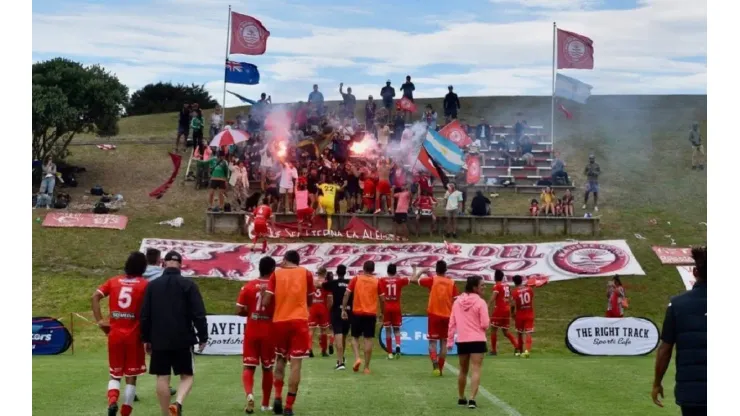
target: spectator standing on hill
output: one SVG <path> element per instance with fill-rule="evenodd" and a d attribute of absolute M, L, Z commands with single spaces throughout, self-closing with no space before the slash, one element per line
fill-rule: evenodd
<path fill-rule="evenodd" d="M 216 106 L 212 114 L 211 114 L 209 131 L 211 140 L 220 132 L 224 125 L 224 117 L 221 105 L 216 105 Z"/>
<path fill-rule="evenodd" d="M 194 364 L 193 345 L 199 343 L 199 351 L 204 351 L 208 338 L 208 331 L 205 306 L 197 285 L 192 279 L 184 278 L 181 274 L 182 258 L 179 253 L 170 250 L 165 257 L 165 269 L 161 277 L 147 285 L 141 312 L 141 337 L 147 352 L 151 355 L 150 364 L 150 374 L 157 376 L 156 388 L 161 410 L 163 415 L 181 415 L 183 402 L 193 387 Z M 176 402 L 170 406 L 170 378 L 172 373 L 181 377 L 177 392 Z"/>
<path fill-rule="evenodd" d="M 204 121 L 202 115 L 202 111 L 200 109 L 192 110 L 191 117 L 192 139 L 185 142 L 190 146 L 194 147 L 203 139 Z"/>
<path fill-rule="evenodd" d="M 389 117 L 393 104 L 393 100 L 396 94 L 395 88 L 391 87 L 391 81 L 387 80 L 385 86 L 381 89 L 380 94 L 382 100 L 383 106 L 388 112 Z"/>
<path fill-rule="evenodd" d="M 599 186 L 598 179 L 601 173 L 599 164 L 595 162 L 595 157 L 592 153 L 589 157 L 589 163 L 584 169 L 584 173 L 587 177 L 584 199 L 583 210 L 587 209 L 589 194 L 593 192 L 594 200 L 594 210 L 598 213 L 598 200 Z"/>
<path fill-rule="evenodd" d="M 691 142 L 693 148 L 692 157 L 692 169 L 694 170 L 699 169 L 704 170 L 705 156 L 703 145 L 702 142 L 701 133 L 699 130 L 699 122 L 693 122 L 689 137 L 689 141 Z"/>
<path fill-rule="evenodd" d="M 473 198 L 471 202 L 471 215 L 476 216 L 485 216 L 490 215 L 491 211 L 490 208 L 491 200 L 483 195 L 482 191 L 478 190 Z"/>
<path fill-rule="evenodd" d="M 145 253 L 146 257 L 147 264 L 146 269 L 142 277 L 146 278 L 150 282 L 160 277 L 164 270 L 161 264 L 161 251 L 157 249 L 153 248 L 148 248 Z"/>
<path fill-rule="evenodd" d="M 53 160 L 52 155 L 47 155 L 42 166 L 42 179 L 39 191 L 40 194 L 48 194 L 50 197 L 53 196 L 56 181 L 57 167 Z"/>
<path fill-rule="evenodd" d="M 475 131 L 475 140 L 480 140 L 481 144 L 485 146 L 490 149 L 491 145 L 490 143 L 491 139 L 491 128 L 486 121 L 485 118 L 481 118 L 480 123 L 476 126 Z"/>
<path fill-rule="evenodd" d="M 175 152 L 179 152 L 180 139 L 183 138 L 183 141 L 186 142 L 189 135 L 190 123 L 190 107 L 188 103 L 184 103 L 182 109 L 179 114 L 178 124 L 178 128 L 176 140 Z"/>
<path fill-rule="evenodd" d="M 457 119 L 458 111 L 460 108 L 460 104 L 459 99 L 457 94 L 453 92 L 453 87 L 451 84 L 448 88 L 448 93 L 444 98 L 443 105 L 444 113 L 447 123 L 454 119 Z"/>
<path fill-rule="evenodd" d="M 681 408 L 682 416 L 692 416 L 707 415 L 707 266 L 706 247 L 692 248 L 692 256 L 695 262 L 693 273 L 696 280 L 692 290 L 672 298 L 666 310 L 661 336 L 661 343 L 656 353 L 655 373 L 652 391 L 653 402 L 660 407 L 664 407 L 661 400 L 664 396 L 662 381 L 671 360 L 674 345 L 676 350 L 675 401 Z"/>
<path fill-rule="evenodd" d="M 463 196 L 461 192 L 455 189 L 455 185 L 451 183 L 448 185 L 448 189 L 445 194 L 446 203 L 445 210 L 446 218 L 445 237 L 452 237 L 457 238 L 457 224 L 456 220 L 459 212 L 463 212 Z"/>
<path fill-rule="evenodd" d="M 431 104 L 428 104 L 425 109 L 424 115 L 423 116 L 423 120 L 426 124 L 428 129 L 437 130 L 437 119 L 438 115 L 434 110 Z"/>
<path fill-rule="evenodd" d="M 313 84 L 313 90 L 308 97 L 308 101 L 309 105 L 313 105 L 321 116 L 324 114 L 324 98 L 322 93 L 320 92 L 317 84 Z"/>
<path fill-rule="evenodd" d="M 565 164 L 560 157 L 560 152 L 555 152 L 554 157 L 552 161 L 551 168 L 551 176 L 553 181 L 553 185 L 559 186 L 562 185 L 568 185 L 570 182 L 567 172 L 565 172 Z"/>
<path fill-rule="evenodd" d="M 345 117 L 354 117 L 356 104 L 356 97 L 352 93 L 352 88 L 348 87 L 346 95 L 343 91 L 343 83 L 340 83 L 339 91 L 343 98 L 344 114 Z"/>
<path fill-rule="evenodd" d="M 406 81 L 400 88 L 403 94 L 402 97 L 406 98 L 412 102 L 414 102 L 413 93 L 415 89 L 415 85 L 411 82 L 411 78 L 408 74 L 406 77 Z M 405 111 L 406 117 L 410 120 L 412 113 L 409 111 Z"/>
<path fill-rule="evenodd" d="M 391 139 L 393 141 L 396 143 L 400 143 L 403 132 L 404 131 L 406 122 L 405 121 L 404 116 L 401 112 L 397 112 L 395 116 L 394 122 L 393 135 Z"/>
<path fill-rule="evenodd" d="M 369 95 L 365 107 L 365 127 L 366 131 L 377 134 L 377 130 L 376 126 L 375 121 L 377 106 L 373 99 L 373 95 Z"/>
<path fill-rule="evenodd" d="M 219 150 L 216 159 L 211 159 L 210 181 L 209 186 L 210 190 L 209 195 L 209 209 L 218 212 L 219 210 L 223 211 L 224 205 L 225 195 L 227 187 L 227 179 L 229 170 L 228 168 L 228 164 L 224 158 L 224 151 Z M 219 205 L 217 209 L 213 207 L 214 196 L 217 189 L 219 192 Z"/>

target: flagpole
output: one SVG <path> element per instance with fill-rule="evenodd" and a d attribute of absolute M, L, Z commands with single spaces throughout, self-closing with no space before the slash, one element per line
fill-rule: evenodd
<path fill-rule="evenodd" d="M 228 60 L 229 50 L 229 40 L 231 28 L 231 4 L 228 8 L 227 27 L 227 31 L 225 51 L 225 57 L 224 66 Z M 225 127 L 226 119 L 226 73 L 224 68 L 223 101 L 222 99 L 223 119 L 224 125 Z"/>
<path fill-rule="evenodd" d="M 555 110 L 556 70 L 557 48 L 557 40 L 556 42 L 557 31 L 556 22 L 553 22 L 553 45 L 552 72 L 551 111 L 551 144 L 553 153 L 554 155 L 554 142 L 555 120 Z"/>

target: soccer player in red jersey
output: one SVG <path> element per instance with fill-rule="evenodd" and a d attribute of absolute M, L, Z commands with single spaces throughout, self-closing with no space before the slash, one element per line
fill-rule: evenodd
<path fill-rule="evenodd" d="M 521 354 L 525 358 L 529 358 L 532 341 L 532 334 L 534 331 L 534 320 L 535 316 L 534 309 L 534 292 L 531 286 L 522 286 L 522 275 L 515 275 L 513 279 L 515 287 L 512 293 L 512 303 L 515 308 L 515 327 L 518 333 L 518 341 L 519 351 L 515 355 L 519 356 Z M 523 337 L 525 337 L 525 341 L 523 343 Z M 524 349 L 522 353 L 522 346 Z"/>
<path fill-rule="evenodd" d="M 436 376 L 441 376 L 443 371 L 447 353 L 447 340 L 449 321 L 452 309 L 453 300 L 460 294 L 453 280 L 445 275 L 447 271 L 447 265 L 445 261 L 441 260 L 436 263 L 436 275 L 419 278 L 415 271 L 412 280 L 418 279 L 418 284 L 430 290 L 427 312 L 428 316 L 428 330 L 429 352 L 433 367 L 433 374 Z"/>
<path fill-rule="evenodd" d="M 272 217 L 272 211 L 268 203 L 267 197 L 265 198 L 262 205 L 259 205 L 253 212 L 254 220 L 254 237 L 252 249 L 255 248 L 258 239 L 263 238 L 262 252 L 266 254 L 267 248 L 267 239 L 268 229 L 267 225 Z"/>
<path fill-rule="evenodd" d="M 297 251 L 290 250 L 285 253 L 283 263 L 271 276 L 268 283 L 268 287 L 263 298 L 263 305 L 268 305 L 273 301 L 275 310 L 273 315 L 272 338 L 275 345 L 276 355 L 276 361 L 274 375 L 275 398 L 273 402 L 273 410 L 275 414 L 282 414 L 288 416 L 294 415 L 293 406 L 297 396 L 301 375 L 302 359 L 308 357 L 311 345 L 311 339 L 308 325 L 309 309 L 315 289 L 311 272 L 299 266 L 300 257 Z M 284 383 L 284 372 L 288 360 L 290 360 L 290 370 L 288 394 L 284 410 L 282 403 L 282 390 Z"/>
<path fill-rule="evenodd" d="M 511 343 L 514 347 L 515 353 L 519 348 L 517 342 L 513 335 L 509 332 L 511 311 L 510 310 L 511 293 L 508 284 L 504 283 L 504 273 L 500 270 L 496 270 L 494 276 L 495 283 L 492 290 L 492 295 L 489 304 L 489 308 L 492 312 L 491 321 L 491 348 L 490 355 L 497 355 L 497 332 L 500 329 L 504 335 Z"/>
<path fill-rule="evenodd" d="M 317 272 L 317 279 L 313 282 L 316 289 L 313 293 L 312 302 L 309 312 L 309 329 L 311 330 L 312 340 L 311 346 L 313 347 L 313 340 L 315 339 L 317 332 L 320 332 L 319 344 L 321 349 L 321 353 L 322 357 L 328 357 L 327 349 L 328 343 L 328 331 L 330 326 L 328 305 L 328 292 L 322 287 L 327 274 L 326 269 L 322 267 Z M 313 349 L 311 348 L 309 356 L 314 357 Z"/>
<path fill-rule="evenodd" d="M 134 401 L 137 376 L 146 373 L 144 345 L 141 340 L 139 321 L 141 308 L 148 281 L 143 277 L 147 264 L 146 256 L 140 252 L 134 252 L 129 255 L 124 268 L 124 274 L 109 279 L 95 291 L 92 297 L 92 311 L 97 324 L 108 337 L 108 354 L 110 377 L 108 385 L 108 416 L 115 416 L 118 412 L 121 378 L 125 377 L 126 386 L 120 415 L 127 416 L 132 413 L 132 405 Z M 109 297 L 109 319 L 104 321 L 99 302 L 105 297 Z"/>
<path fill-rule="evenodd" d="M 253 414 L 255 404 L 253 392 L 255 370 L 258 365 L 262 364 L 262 390 L 261 411 L 270 411 L 269 403 L 273 382 L 272 366 L 275 360 L 275 349 L 271 337 L 272 318 L 274 311 L 274 304 L 263 305 L 262 300 L 270 278 L 276 268 L 276 261 L 271 257 L 267 256 L 260 259 L 259 266 L 260 278 L 252 281 L 243 286 L 239 293 L 236 305 L 236 313 L 247 318 L 243 347 L 243 368 L 242 379 L 247 401 L 244 413 Z"/>
<path fill-rule="evenodd" d="M 383 327 L 385 331 L 386 348 L 389 360 L 394 358 L 393 350 L 392 335 L 395 335 L 395 359 L 400 358 L 401 352 L 401 333 L 402 315 L 401 302 L 402 290 L 410 283 L 410 279 L 396 276 L 397 267 L 394 263 L 387 266 L 387 277 L 380 279 L 381 294 L 381 298 L 383 306 Z"/>

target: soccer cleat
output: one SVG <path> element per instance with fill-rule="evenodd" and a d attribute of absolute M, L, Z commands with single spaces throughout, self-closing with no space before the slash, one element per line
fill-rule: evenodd
<path fill-rule="evenodd" d="M 277 415 L 279 415 L 283 414 L 283 410 L 282 401 L 283 400 L 275 398 L 273 402 L 273 413 Z"/>
<path fill-rule="evenodd" d="M 314 354 L 313 350 L 310 350 L 309 353 L 309 358 L 314 358 Z"/>
<path fill-rule="evenodd" d="M 353 366 L 353 370 L 354 372 L 358 372 L 362 363 L 360 359 L 356 360 Z"/>
<path fill-rule="evenodd" d="M 272 407 L 268 406 L 261 406 L 260 410 L 262 411 L 260 412 L 267 412 L 272 410 Z"/>
<path fill-rule="evenodd" d="M 247 397 L 247 404 L 245 408 L 245 413 L 248 414 L 253 414 L 255 405 L 254 396 L 250 393 Z"/>
<path fill-rule="evenodd" d="M 138 402 L 140 401 L 138 397 L 139 396 L 135 394 L 134 398 L 134 402 Z"/>
<path fill-rule="evenodd" d="M 334 347 L 335 346 L 331 345 L 329 347 L 329 354 L 332 355 L 334 354 Z"/>
<path fill-rule="evenodd" d="M 433 371 L 433 376 L 437 377 L 441 376 L 441 371 L 437 368 L 436 367 Z"/>
<path fill-rule="evenodd" d="M 344 363 L 337 363 L 335 370 L 345 370 L 346 368 Z"/>
<path fill-rule="evenodd" d="M 520 357 L 521 355 L 520 351 L 518 350 L 516 350 L 514 355 L 517 357 Z"/>
<path fill-rule="evenodd" d="M 468 400 L 464 398 L 460 399 L 458 399 L 458 406 L 467 406 L 468 404 Z"/>
<path fill-rule="evenodd" d="M 113 403 L 109 405 L 108 410 L 108 416 L 116 416 L 118 412 L 118 407 L 117 403 Z"/>
<path fill-rule="evenodd" d="M 390 353 L 389 352 L 387 359 L 390 360 L 394 359 L 394 354 Z"/>
<path fill-rule="evenodd" d="M 468 403 L 468 408 L 471 409 L 475 409 L 477 408 L 477 404 L 476 404 L 475 400 L 469 400 Z"/>
<path fill-rule="evenodd" d="M 527 350 L 526 349 L 522 355 L 525 358 L 529 358 L 530 356 L 530 352 Z"/>
<path fill-rule="evenodd" d="M 283 413 L 283 415 L 288 416 L 294 416 L 294 413 L 292 409 L 290 409 L 286 408 Z"/>

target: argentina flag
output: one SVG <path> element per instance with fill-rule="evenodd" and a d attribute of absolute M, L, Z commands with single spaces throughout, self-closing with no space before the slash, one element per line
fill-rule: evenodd
<path fill-rule="evenodd" d="M 426 136 L 423 146 L 429 157 L 443 169 L 448 172 L 454 174 L 458 173 L 464 165 L 463 151 L 453 142 L 443 137 L 434 130 L 429 129 Z"/>

